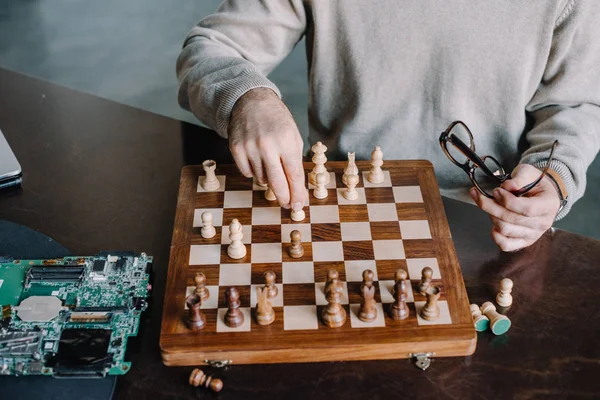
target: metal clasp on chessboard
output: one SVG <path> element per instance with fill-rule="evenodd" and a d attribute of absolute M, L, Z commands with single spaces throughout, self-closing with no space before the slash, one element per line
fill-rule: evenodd
<path fill-rule="evenodd" d="M 409 356 L 410 357 L 415 359 L 415 365 L 419 368 L 423 370 L 425 370 L 430 366 L 431 362 L 430 356 L 431 357 L 435 356 L 435 352 L 428 352 L 426 353 L 410 353 Z"/>
<path fill-rule="evenodd" d="M 223 368 L 231 364 L 232 364 L 232 360 L 211 360 L 205 359 L 204 362 L 205 363 L 211 367 L 216 368 Z"/>

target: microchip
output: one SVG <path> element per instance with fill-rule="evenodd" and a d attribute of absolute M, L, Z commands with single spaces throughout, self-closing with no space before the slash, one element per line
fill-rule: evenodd
<path fill-rule="evenodd" d="M 125 265 L 126 261 L 126 259 L 124 258 L 120 258 L 116 263 L 114 269 L 115 271 L 119 271 L 123 269 Z"/>
<path fill-rule="evenodd" d="M 92 271 L 96 273 L 102 274 L 105 268 L 106 262 L 105 260 L 95 260 L 93 264 L 93 266 Z"/>

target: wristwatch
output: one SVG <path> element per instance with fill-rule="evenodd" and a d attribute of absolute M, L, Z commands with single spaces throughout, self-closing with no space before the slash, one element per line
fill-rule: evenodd
<path fill-rule="evenodd" d="M 555 187 L 557 191 L 560 201 L 560 205 L 557 214 L 558 215 L 566 205 L 568 200 L 568 193 L 562 179 L 558 173 L 552 169 L 548 169 L 546 176 L 551 180 Z"/>

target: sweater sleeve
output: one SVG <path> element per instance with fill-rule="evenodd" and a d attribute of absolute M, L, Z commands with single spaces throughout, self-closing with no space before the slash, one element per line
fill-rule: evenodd
<path fill-rule="evenodd" d="M 567 204 L 556 218 L 559 219 L 567 215 L 574 202 L 583 196 L 586 184 L 586 170 L 593 161 L 600 147 L 600 39 L 600 2 L 596 0 L 568 0 L 564 9 L 556 21 L 550 53 L 544 74 L 538 89 L 526 108 L 535 121 L 532 129 L 526 135 L 529 147 L 523 154 L 521 162 L 541 168 L 546 164 L 553 141 L 559 141 L 550 167 L 561 176 L 569 195 Z"/>
<path fill-rule="evenodd" d="M 251 89 L 261 87 L 270 88 L 281 97 L 279 90 L 266 76 L 290 53 L 304 34 L 306 27 L 306 15 L 302 0 L 226 0 L 216 12 L 200 21 L 189 33 L 177 61 L 177 74 L 179 83 L 178 100 L 180 106 L 193 112 L 199 120 L 218 132 L 221 136 L 227 138 L 228 124 L 232 109 L 239 97 Z"/>

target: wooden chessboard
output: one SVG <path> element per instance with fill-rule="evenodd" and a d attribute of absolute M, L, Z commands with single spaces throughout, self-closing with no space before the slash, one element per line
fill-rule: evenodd
<path fill-rule="evenodd" d="M 385 182 L 375 185 L 365 179 L 370 163 L 357 161 L 360 179 L 358 200 L 348 201 L 341 195 L 344 162 L 328 162 L 326 166 L 331 176 L 327 198 L 320 200 L 313 197 L 311 184 L 305 220 L 298 222 L 290 220 L 290 211 L 264 199 L 264 189 L 241 175 L 234 165 L 218 165 L 216 171 L 221 187 L 217 192 L 205 192 L 200 184 L 204 172 L 201 166 L 188 166 L 182 170 L 170 259 L 160 342 L 163 362 L 167 365 L 198 365 L 210 360 L 230 360 L 235 364 L 269 363 L 408 358 L 413 353 L 433 352 L 437 356 L 462 356 L 472 354 L 477 343 L 467 296 L 432 165 L 426 161 L 384 161 Z M 319 316 L 326 302 L 323 292 L 327 269 L 336 268 L 344 285 L 342 302 L 349 316 L 341 328 L 330 328 L 321 322 Z M 272 301 L 277 319 L 270 326 L 260 326 L 252 317 L 252 308 L 256 303 L 255 286 L 264 284 L 263 272 L 273 270 L 277 275 L 278 295 Z M 194 277 L 197 272 L 205 273 L 210 298 L 201 305 L 208 322 L 202 331 L 193 332 L 185 326 L 185 298 L 195 290 Z M 434 321 L 424 321 L 417 313 L 426 301 L 415 289 L 425 265 L 434 269 L 433 283 L 441 288 L 440 317 Z M 410 281 L 409 299 L 410 317 L 401 321 L 393 320 L 387 315 L 395 271 L 399 268 L 407 270 Z M 374 270 L 378 318 L 372 323 L 361 322 L 356 315 L 360 299 L 359 288 L 365 268 Z M 229 328 L 222 322 L 226 311 L 225 290 L 232 285 L 238 289 L 245 321 L 239 328 Z M 234 260 L 227 256 L 228 226 L 233 218 L 237 218 L 243 226 L 247 255 L 244 259 Z M 201 213 L 207 210 L 212 212 L 217 234 L 211 240 L 200 237 Z M 290 233 L 295 228 L 302 233 L 304 256 L 298 260 L 289 257 Z M 311 169 L 312 163 L 304 163 L 307 174 Z"/>

